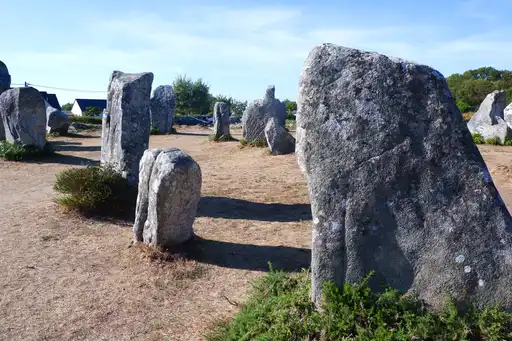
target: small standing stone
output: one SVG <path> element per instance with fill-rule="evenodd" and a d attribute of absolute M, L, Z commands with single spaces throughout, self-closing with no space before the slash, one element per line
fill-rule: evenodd
<path fill-rule="evenodd" d="M 295 152 L 295 139 L 284 127 L 280 125 L 277 119 L 274 117 L 269 119 L 267 124 L 265 128 L 265 134 L 268 146 L 272 154 L 277 155 L 287 154 Z"/>
<path fill-rule="evenodd" d="M 193 226 L 201 193 L 202 176 L 200 167 L 190 156 L 176 148 L 160 149 L 146 150 L 140 164 L 140 178 L 135 221 L 133 228 L 134 241 L 161 246 L 168 248 L 186 241 L 194 236 Z"/>
<path fill-rule="evenodd" d="M 264 99 L 259 99 L 249 103 L 243 114 L 242 121 L 242 130 L 243 138 L 248 141 L 261 142 L 265 142 L 265 129 L 268 119 L 275 117 L 281 126 L 285 126 L 286 112 L 285 105 L 275 98 L 275 86 L 269 86 L 266 91 Z"/>
<path fill-rule="evenodd" d="M 495 91 L 487 95 L 477 111 L 466 125 L 472 134 L 480 134 L 485 139 L 498 137 L 502 143 L 509 137 L 512 137 L 512 131 L 508 125 L 504 118 L 504 111 L 506 104 L 506 92 L 502 90 L 500 91 Z"/>
<path fill-rule="evenodd" d="M 1 61 L 0 62 L 0 94 L 5 91 L 9 89 L 10 89 L 11 83 L 11 77 L 9 74 L 7 66 Z"/>
<path fill-rule="evenodd" d="M 176 111 L 176 100 L 172 85 L 163 85 L 157 87 L 153 92 L 153 96 L 151 99 L 151 126 L 159 130 L 160 133 L 166 134 L 172 131 L 172 125 L 173 127 Z"/>
<path fill-rule="evenodd" d="M 3 130 L 5 133 L 5 139 L 9 142 L 21 145 L 31 145 L 43 149 L 46 144 L 46 117 L 44 100 L 37 89 L 30 87 L 24 87 L 7 90 L 0 95 L 0 116 L 3 122 Z"/>
<path fill-rule="evenodd" d="M 46 112 L 47 120 L 47 126 L 46 128 L 48 133 L 54 133 L 65 134 L 67 133 L 71 123 L 68 116 L 62 111 L 52 107 L 49 103 L 45 101 Z"/>
<path fill-rule="evenodd" d="M 223 136 L 230 136 L 230 117 L 229 108 L 227 104 L 223 102 L 216 102 L 214 106 L 214 111 L 213 115 L 214 119 L 214 127 L 213 127 L 215 138 L 219 138 Z"/>
<path fill-rule="evenodd" d="M 150 128 L 150 97 L 153 78 L 153 73 L 128 74 L 118 71 L 114 71 L 111 76 L 108 89 L 107 107 L 103 116 L 102 133 L 101 164 L 108 164 L 123 174 L 130 184 L 138 183 L 139 163 L 145 150 L 148 148 Z"/>

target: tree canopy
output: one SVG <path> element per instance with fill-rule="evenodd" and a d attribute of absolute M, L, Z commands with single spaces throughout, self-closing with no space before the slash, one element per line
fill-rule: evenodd
<path fill-rule="evenodd" d="M 71 111 L 73 106 L 73 104 L 71 103 L 67 103 L 61 106 L 62 110 L 67 111 Z"/>
<path fill-rule="evenodd" d="M 476 111 L 481 103 L 489 93 L 495 90 L 505 90 L 507 93 L 507 103 L 512 102 L 512 71 L 504 70 L 500 70 L 490 67 L 483 67 L 478 69 L 468 70 L 461 74 L 458 73 L 451 75 L 446 79 L 451 92 L 454 97 L 461 112 L 469 112 Z"/>

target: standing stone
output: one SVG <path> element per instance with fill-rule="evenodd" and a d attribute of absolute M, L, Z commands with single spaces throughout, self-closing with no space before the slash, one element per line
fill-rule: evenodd
<path fill-rule="evenodd" d="M 256 100 L 250 103 L 244 111 L 242 119 L 242 130 L 243 138 L 248 141 L 265 141 L 265 127 L 269 118 L 275 117 L 281 126 L 285 126 L 286 112 L 285 105 L 275 98 L 275 86 L 269 86 L 266 91 L 265 98 Z"/>
<path fill-rule="evenodd" d="M 65 134 L 67 133 L 71 123 L 68 116 L 60 110 L 52 107 L 48 102 L 44 101 L 46 110 L 47 122 L 46 129 L 48 133 L 54 133 Z"/>
<path fill-rule="evenodd" d="M 164 133 L 165 134 L 171 132 L 175 117 L 176 111 L 176 98 L 172 86 L 168 85 L 163 85 L 157 87 L 153 92 L 153 96 L 151 99 L 151 126 L 158 129 L 160 133 Z"/>
<path fill-rule="evenodd" d="M 230 137 L 230 117 L 229 108 L 227 104 L 223 102 L 216 102 L 214 106 L 214 111 L 213 115 L 214 121 L 214 127 L 213 127 L 215 138 L 219 138 L 223 136 Z"/>
<path fill-rule="evenodd" d="M 265 128 L 265 134 L 268 146 L 272 154 L 277 155 L 287 154 L 295 152 L 295 139 L 284 127 L 279 124 L 278 120 L 274 116 L 274 118 L 269 119 L 267 124 Z"/>
<path fill-rule="evenodd" d="M 144 152 L 148 148 L 150 128 L 150 96 L 153 79 L 153 73 L 128 74 L 119 71 L 115 71 L 111 74 L 108 90 L 107 107 L 104 112 L 102 124 L 102 136 L 101 159 L 102 165 L 110 165 L 115 169 L 123 174 L 130 184 L 138 183 L 139 163 Z"/>
<path fill-rule="evenodd" d="M 0 94 L 9 89 L 10 89 L 11 83 L 11 76 L 10 76 L 6 65 L 1 61 L 0 62 Z"/>
<path fill-rule="evenodd" d="M 477 112 L 475 113 L 467 124 L 469 131 L 473 134 L 480 134 L 485 139 L 498 137 L 502 143 L 504 142 L 507 137 L 512 137 L 512 130 L 508 127 L 507 123 L 504 119 L 504 111 L 506 104 L 506 92 L 502 90 L 500 91 L 495 91 L 487 95 L 483 102 L 481 104 Z"/>
<path fill-rule="evenodd" d="M 154 149 L 145 151 L 140 163 L 140 178 L 135 221 L 133 228 L 134 241 L 161 246 L 168 248 L 186 241 L 194 236 L 193 227 L 201 192 L 202 177 L 200 167 L 190 156 L 176 148 L 168 149 Z"/>
<path fill-rule="evenodd" d="M 504 110 L 504 119 L 510 128 L 512 128 L 512 103 L 510 103 Z"/>
<path fill-rule="evenodd" d="M 376 271 L 369 284 L 373 289 L 381 289 L 380 283 L 417 294 L 435 309 L 442 307 L 447 294 L 462 302 L 470 301 L 478 307 L 500 303 L 508 310 L 512 309 L 512 220 L 504 203 L 450 93 L 444 76 L 429 67 L 391 58 L 386 56 L 328 44 L 313 48 L 306 61 L 299 82 L 297 125 L 297 155 L 299 166 L 306 176 L 311 201 L 313 221 L 312 256 L 312 300 L 320 304 L 322 281 L 332 281 L 339 286 L 360 281 L 371 271 Z"/>
<path fill-rule="evenodd" d="M 5 133 L 5 139 L 9 142 L 21 145 L 30 145 L 43 149 L 46 144 L 46 115 L 45 111 L 44 100 L 37 89 L 30 87 L 24 87 L 7 90 L 0 95 L 0 116 L 3 122 L 3 130 Z"/>

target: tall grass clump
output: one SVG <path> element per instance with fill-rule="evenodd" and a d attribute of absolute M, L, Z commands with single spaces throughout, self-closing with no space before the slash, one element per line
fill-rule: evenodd
<path fill-rule="evenodd" d="M 251 141 L 244 139 L 240 139 L 240 143 L 242 147 L 251 147 L 264 148 L 268 147 L 267 141 L 265 140 L 259 140 Z"/>
<path fill-rule="evenodd" d="M 256 281 L 251 294 L 239 313 L 230 321 L 220 321 L 204 336 L 211 341 L 260 340 L 276 341 L 295 340 L 356 340 L 360 341 L 423 340 L 467 340 L 471 341 L 482 340 L 512 340 L 512 316 L 495 307 L 491 307 L 480 311 L 472 309 L 462 312 L 457 309 L 454 303 L 449 303 L 444 311 L 439 313 L 429 312 L 422 303 L 413 297 L 407 297 L 392 289 L 388 289 L 382 293 L 374 293 L 368 286 L 368 277 L 358 284 L 345 284 L 342 291 L 329 282 L 324 285 L 324 303 L 321 310 L 316 310 L 309 297 L 310 287 L 310 279 L 308 273 L 292 275 L 272 270 Z"/>
<path fill-rule="evenodd" d="M 137 188 L 128 184 L 127 180 L 118 172 L 111 167 L 107 166 L 87 166 L 89 167 L 73 168 L 61 172 L 56 175 L 56 181 L 53 188 L 61 195 L 56 199 L 58 203 L 68 208 L 76 210 L 84 214 L 93 214 L 110 216 L 115 217 L 127 217 L 133 214 L 135 207 L 137 192 Z"/>
<path fill-rule="evenodd" d="M 39 149 L 38 147 L 30 145 L 21 145 L 13 143 L 6 141 L 0 141 L 0 158 L 10 161 L 21 161 L 34 159 L 54 154 L 50 143 L 46 143 L 45 147 L 43 149 Z"/>

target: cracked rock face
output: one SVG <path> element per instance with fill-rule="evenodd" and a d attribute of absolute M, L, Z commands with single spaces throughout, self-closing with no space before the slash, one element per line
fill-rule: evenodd
<path fill-rule="evenodd" d="M 173 125 L 176 112 L 176 98 L 172 86 L 168 85 L 163 85 L 157 87 L 153 92 L 153 96 L 151 99 L 151 126 L 158 129 L 160 132 L 165 134 L 170 132 Z"/>
<path fill-rule="evenodd" d="M 11 76 L 10 76 L 6 65 L 1 61 L 0 62 L 0 94 L 5 91 L 9 89 L 10 89 L 11 83 Z"/>
<path fill-rule="evenodd" d="M 281 126 L 276 118 L 269 119 L 265 128 L 265 134 L 267 142 L 270 152 L 274 155 L 280 155 L 292 153 L 295 151 L 295 138 L 282 126 Z"/>
<path fill-rule="evenodd" d="M 46 144 L 46 114 L 44 100 L 39 91 L 31 87 L 9 89 L 0 95 L 0 117 L 4 125 L 0 131 L 0 140 L 4 139 L 9 142 L 21 145 L 31 145 L 43 149 Z"/>
<path fill-rule="evenodd" d="M 230 121 L 229 108 L 227 104 L 223 102 L 216 102 L 214 106 L 213 114 L 214 120 L 214 125 L 213 129 L 215 137 L 219 138 L 222 136 L 230 136 Z"/>
<path fill-rule="evenodd" d="M 111 165 L 115 169 L 123 174 L 130 184 L 138 183 L 139 163 L 144 152 L 148 148 L 150 131 L 150 96 L 153 79 L 153 73 L 128 74 L 118 71 L 114 71 L 111 76 L 108 89 L 107 107 L 103 114 L 101 159 L 101 163 Z"/>
<path fill-rule="evenodd" d="M 199 165 L 187 154 L 176 148 L 168 149 L 153 149 L 145 151 L 140 163 L 140 178 L 136 210 L 136 216 L 133 228 L 134 241 L 166 247 L 171 247 L 184 242 L 193 237 L 193 226 L 201 193 L 202 176 Z"/>
<path fill-rule="evenodd" d="M 306 61 L 300 77 L 297 122 L 297 156 L 299 165 L 307 179 L 313 214 L 312 259 L 312 299 L 317 304 L 321 303 L 321 282 L 328 280 L 341 287 L 344 282 L 358 282 L 370 272 L 375 271 L 369 285 L 377 290 L 384 284 L 416 294 L 434 308 L 442 308 L 447 294 L 461 301 L 470 301 L 479 307 L 496 304 L 512 310 L 512 220 L 476 147 L 442 75 L 429 67 L 415 64 L 381 55 L 327 44 L 313 48 Z"/>
<path fill-rule="evenodd" d="M 275 117 L 281 126 L 285 127 L 286 111 L 285 105 L 275 98 L 275 86 L 269 86 L 266 91 L 265 98 L 263 99 L 259 99 L 249 103 L 243 114 L 242 121 L 242 137 L 248 141 L 265 141 L 265 126 L 270 118 Z"/>
<path fill-rule="evenodd" d="M 506 92 L 502 90 L 503 91 L 495 91 L 487 95 L 477 111 L 466 125 L 471 133 L 472 134 L 480 134 L 485 139 L 498 137 L 503 143 L 507 137 L 512 137 L 512 131 L 509 127 L 504 119 L 504 110 L 506 106 Z"/>

